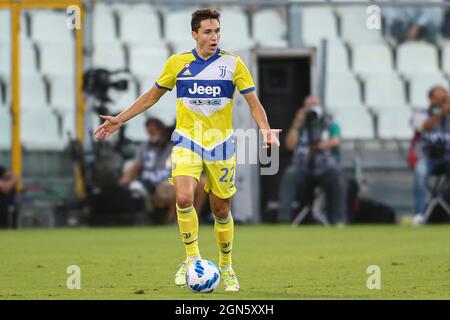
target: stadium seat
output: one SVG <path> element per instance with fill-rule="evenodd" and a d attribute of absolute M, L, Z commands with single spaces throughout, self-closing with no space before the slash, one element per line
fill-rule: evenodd
<path fill-rule="evenodd" d="M 336 109 L 341 110 L 341 109 L 361 107 L 362 104 L 361 99 L 360 89 L 359 85 L 354 76 L 350 73 L 344 73 L 340 74 L 328 74 L 327 76 L 325 88 L 325 99 L 324 103 L 327 108 L 335 110 Z"/>
<path fill-rule="evenodd" d="M 76 100 L 75 79 L 73 76 L 59 75 L 54 75 L 48 78 L 50 87 L 50 104 L 59 114 L 63 114 L 67 112 L 75 112 Z"/>
<path fill-rule="evenodd" d="M 353 107 L 355 108 L 345 108 L 341 109 L 337 112 L 332 112 L 335 120 L 339 125 L 341 129 L 342 138 L 347 139 L 374 139 L 374 132 L 373 121 L 371 116 L 367 110 L 363 108 Z"/>
<path fill-rule="evenodd" d="M 411 79 L 415 76 L 421 76 L 425 74 L 439 74 L 439 66 L 437 50 L 433 45 L 423 42 L 407 42 L 397 46 L 397 70 L 408 79 Z"/>
<path fill-rule="evenodd" d="M 93 54 L 93 66 L 96 68 L 104 68 L 113 71 L 125 69 L 126 67 L 125 55 L 123 46 L 118 42 L 114 42 L 116 43 L 98 44 L 96 45 Z"/>
<path fill-rule="evenodd" d="M 20 69 L 21 75 L 33 75 L 37 74 L 38 67 L 37 62 L 37 49 L 31 41 L 21 34 L 20 39 L 20 43 L 21 49 L 20 47 L 21 61 L 21 67 Z"/>
<path fill-rule="evenodd" d="M 164 17 L 165 37 L 172 47 L 174 51 L 173 53 L 178 53 L 192 50 L 195 46 L 195 42 L 192 38 L 190 30 L 191 17 L 192 13 L 196 8 L 187 8 L 182 10 L 170 12 L 170 10 Z M 183 31 L 179 31 L 182 26 Z"/>
<path fill-rule="evenodd" d="M 58 44 L 43 44 L 39 46 L 40 57 L 40 71 L 45 75 L 53 76 L 54 75 L 62 75 L 74 78 L 75 76 L 75 52 L 74 43 L 72 42 L 64 45 Z"/>
<path fill-rule="evenodd" d="M 331 40 L 337 39 L 337 26 L 336 22 L 335 17 L 331 8 L 327 7 L 310 7 L 308 6 L 303 8 L 301 26 L 302 40 L 305 46 L 316 47 L 320 45 L 320 41 L 324 38 Z"/>
<path fill-rule="evenodd" d="M 58 124 L 56 116 L 49 108 L 42 107 L 34 110 L 27 110 L 23 109 L 21 115 L 21 141 L 23 146 L 28 150 L 62 151 L 64 146 L 62 138 L 58 129 Z"/>
<path fill-rule="evenodd" d="M 257 41 L 258 45 L 265 47 L 281 47 L 283 48 L 288 46 L 287 35 L 287 24 L 275 9 L 264 9 L 257 12 L 253 15 L 253 38 Z"/>
<path fill-rule="evenodd" d="M 0 106 L 0 126 L 1 130 L 0 139 L 0 150 L 10 150 L 11 148 L 11 116 L 10 109 L 4 106 Z"/>
<path fill-rule="evenodd" d="M 160 48 L 165 45 L 164 40 L 162 39 L 159 19 L 156 12 L 149 10 L 123 9 L 125 10 L 117 12 L 122 12 L 120 16 L 120 21 L 121 39 L 131 47 L 136 45 L 151 48 Z M 142 6 L 137 7 L 138 9 Z"/>
<path fill-rule="evenodd" d="M 338 40 L 328 40 L 327 43 L 326 70 L 327 74 L 330 73 L 348 73 L 350 69 L 349 64 L 348 53 L 346 48 L 342 41 Z"/>
<path fill-rule="evenodd" d="M 9 79 L 11 71 L 10 69 L 11 65 L 11 48 L 9 44 L 4 43 L 0 43 L 0 78 L 9 81 Z"/>
<path fill-rule="evenodd" d="M 170 126 L 175 124 L 176 114 L 176 107 L 177 99 L 175 90 L 172 90 L 172 92 L 167 92 L 160 100 L 157 105 L 148 110 L 146 113 L 149 116 L 155 117 L 161 120 L 166 126 Z"/>
<path fill-rule="evenodd" d="M 223 50 L 232 52 L 237 50 L 250 48 L 256 44 L 254 40 L 250 38 L 249 25 L 248 20 L 246 14 L 242 10 L 236 9 L 228 9 L 224 8 L 221 12 L 221 16 L 220 20 L 221 26 L 221 33 L 220 46 Z"/>
<path fill-rule="evenodd" d="M 359 44 L 369 44 L 383 43 L 383 38 L 380 29 L 368 29 L 367 22 L 368 15 L 366 11 L 367 9 L 367 5 L 363 6 L 342 6 L 337 8 L 337 13 L 340 19 L 341 35 L 344 41 L 348 42 L 353 46 Z"/>
<path fill-rule="evenodd" d="M 147 76 L 151 74 L 157 74 L 162 72 L 165 63 L 168 57 L 168 51 L 164 48 L 153 48 L 135 47 L 131 47 L 129 53 L 129 68 L 132 73 L 138 76 Z"/>
<path fill-rule="evenodd" d="M 448 82 L 442 74 L 436 74 L 438 75 L 423 76 L 414 78 L 410 81 L 410 85 L 409 89 L 410 97 L 409 101 L 413 108 L 418 109 L 426 109 L 429 104 L 428 93 L 430 89 L 434 86 L 439 85 L 445 88 L 449 88 Z"/>
<path fill-rule="evenodd" d="M 128 88 L 124 91 L 120 91 L 112 89 L 109 90 L 109 95 L 112 101 L 108 106 L 109 111 L 114 114 L 119 113 L 129 106 L 137 99 L 138 95 L 137 88 L 135 82 L 130 77 L 128 80 Z"/>
<path fill-rule="evenodd" d="M 51 10 L 30 10 L 31 24 L 31 36 L 33 40 L 40 44 L 43 43 L 53 43 L 66 44 L 74 42 L 73 31 L 67 28 L 67 19 L 68 17 L 66 12 L 62 10 L 57 11 Z"/>
<path fill-rule="evenodd" d="M 410 139 L 413 135 L 413 131 L 411 127 L 410 122 L 412 111 L 410 108 L 404 108 L 406 107 L 398 108 L 396 105 L 391 108 L 386 108 L 382 110 L 377 111 L 378 123 L 378 137 L 384 139 Z"/>
<path fill-rule="evenodd" d="M 137 142 L 141 142 L 146 141 L 148 140 L 148 136 L 145 127 L 146 116 L 142 115 L 138 115 L 140 116 L 135 117 L 129 121 L 125 124 L 125 136 L 130 139 Z"/>
<path fill-rule="evenodd" d="M 0 30 L 2 30 L 2 32 L 0 32 L 0 46 L 6 43 L 10 43 L 10 34 L 11 18 L 10 11 L 5 9 L 0 9 Z"/>
<path fill-rule="evenodd" d="M 444 72 L 449 78 L 450 74 L 450 43 L 448 43 L 442 47 L 442 72 Z"/>
<path fill-rule="evenodd" d="M 69 137 L 70 135 L 70 139 L 74 139 L 76 136 L 76 114 L 75 110 L 67 110 L 67 111 L 60 115 L 62 122 L 62 136 L 63 144 L 66 145 L 70 142 Z"/>
<path fill-rule="evenodd" d="M 95 47 L 106 44 L 116 44 L 118 41 L 115 14 L 112 10 L 104 6 L 100 6 L 96 5 L 93 14 L 93 38 Z"/>
<path fill-rule="evenodd" d="M 359 44 L 354 46 L 352 52 L 352 58 L 353 71 L 363 79 L 367 78 L 368 76 L 379 75 L 391 75 L 394 73 L 392 53 L 387 45 L 381 43 L 377 44 Z"/>
<path fill-rule="evenodd" d="M 171 91 L 166 92 L 162 98 L 158 102 L 158 103 L 147 111 L 146 112 L 147 116 L 155 117 L 159 119 L 164 122 L 168 126 L 174 124 L 176 116 L 176 105 L 177 101 L 176 92 L 176 87 Z M 154 85 L 155 81 L 155 77 L 149 76 L 150 77 L 140 78 L 140 85 L 141 93 L 149 89 Z"/>
<path fill-rule="evenodd" d="M 406 105 L 405 87 L 401 79 L 395 75 L 382 75 L 378 76 L 374 76 L 368 77 L 365 81 L 365 104 L 369 107 L 375 110 L 386 108 L 398 108 L 405 107 Z"/>
<path fill-rule="evenodd" d="M 41 76 L 37 74 L 33 75 L 23 75 L 21 78 L 21 95 L 20 99 L 21 105 L 22 110 L 32 109 L 35 110 L 39 110 L 44 109 L 48 110 L 47 105 L 46 86 Z"/>

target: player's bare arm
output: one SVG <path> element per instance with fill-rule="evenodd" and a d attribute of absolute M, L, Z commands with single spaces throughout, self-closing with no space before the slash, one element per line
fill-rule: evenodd
<path fill-rule="evenodd" d="M 155 85 L 153 88 L 146 92 L 142 95 L 129 107 L 116 116 L 111 116 L 103 115 L 99 116 L 106 121 L 103 124 L 97 127 L 94 133 L 98 140 L 102 140 L 104 137 L 108 140 L 113 132 L 119 129 L 122 124 L 148 109 L 158 102 L 160 98 L 164 95 L 167 90 L 163 88 L 159 88 Z"/>
<path fill-rule="evenodd" d="M 243 95 L 246 100 L 251 112 L 253 118 L 259 127 L 262 131 L 263 135 L 263 148 L 267 148 L 269 145 L 276 144 L 277 146 L 281 145 L 276 135 L 278 133 L 282 131 L 281 129 L 271 129 L 267 119 L 266 113 L 254 90 Z"/>

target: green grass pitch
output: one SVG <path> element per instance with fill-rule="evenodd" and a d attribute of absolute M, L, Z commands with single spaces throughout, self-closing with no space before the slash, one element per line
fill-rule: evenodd
<path fill-rule="evenodd" d="M 241 299 L 450 299 L 450 226 L 429 226 L 418 228 L 403 226 L 352 226 L 341 228 L 306 226 L 295 228 L 288 226 L 236 226 L 233 260 L 242 290 L 237 293 L 225 293 L 221 286 L 210 294 L 193 294 L 185 287 L 176 287 L 173 282 L 175 270 L 185 255 L 177 228 L 173 225 L 160 227 L 73 229 L 0 231 L 0 299 Z M 200 225 L 200 247 L 203 258 L 219 263 L 212 225 Z M 78 265 L 81 270 L 81 290 L 69 290 L 65 284 L 70 275 L 65 272 L 69 265 Z M 381 290 L 368 289 L 366 284 L 369 276 L 366 269 L 370 265 L 378 265 L 381 270 Z"/>

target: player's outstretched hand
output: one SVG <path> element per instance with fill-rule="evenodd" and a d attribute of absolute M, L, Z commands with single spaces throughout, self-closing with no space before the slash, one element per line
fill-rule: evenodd
<path fill-rule="evenodd" d="M 116 117 L 100 115 L 101 118 L 105 120 L 105 122 L 96 128 L 95 132 L 94 133 L 96 137 L 99 141 L 105 138 L 109 141 L 111 134 L 118 130 L 122 124 Z"/>
<path fill-rule="evenodd" d="M 278 138 L 277 137 L 277 133 L 281 132 L 283 130 L 281 129 L 272 129 L 268 130 L 262 130 L 263 134 L 263 148 L 267 148 L 273 144 L 275 144 L 280 147 L 280 143 Z"/>

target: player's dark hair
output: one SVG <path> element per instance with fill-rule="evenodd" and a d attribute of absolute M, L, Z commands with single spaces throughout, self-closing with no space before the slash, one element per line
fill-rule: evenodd
<path fill-rule="evenodd" d="M 200 26 L 202 20 L 214 19 L 218 20 L 220 25 L 220 14 L 217 10 L 208 8 L 205 8 L 197 10 L 196 11 L 192 13 L 191 26 L 191 30 L 197 32 Z"/>

